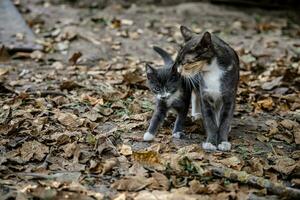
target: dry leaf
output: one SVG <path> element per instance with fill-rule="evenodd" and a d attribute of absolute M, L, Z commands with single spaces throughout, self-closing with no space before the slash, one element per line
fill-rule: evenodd
<path fill-rule="evenodd" d="M 300 129 L 299 128 L 295 130 L 294 133 L 295 142 L 296 144 L 300 144 Z"/>
<path fill-rule="evenodd" d="M 132 151 L 131 146 L 123 144 L 120 149 L 120 153 L 125 156 L 127 156 L 132 155 Z"/>
<path fill-rule="evenodd" d="M 138 163 L 134 163 L 129 169 L 128 171 L 129 175 L 140 176 L 145 176 L 146 178 L 147 174 L 147 170 L 145 170 L 145 169 L 142 165 Z"/>
<path fill-rule="evenodd" d="M 163 174 L 156 172 L 151 174 L 152 178 L 156 181 L 155 183 L 149 186 L 152 189 L 159 189 L 168 190 L 170 186 L 170 182 L 168 178 Z"/>
<path fill-rule="evenodd" d="M 106 162 L 103 164 L 103 169 L 101 175 L 103 175 L 110 171 L 115 167 L 118 165 L 118 160 L 116 158 L 112 158 L 104 161 Z"/>
<path fill-rule="evenodd" d="M 118 190 L 124 191 L 128 191 L 135 192 L 140 190 L 146 187 L 152 183 L 148 181 L 148 178 L 141 176 L 130 176 L 116 181 L 110 186 Z"/>
<path fill-rule="evenodd" d="M 74 81 L 72 80 L 66 80 L 62 82 L 60 86 L 61 91 L 62 90 L 66 89 L 67 90 L 72 90 L 81 86 Z"/>
<path fill-rule="evenodd" d="M 288 175 L 292 173 L 291 172 L 295 169 L 297 165 L 296 161 L 288 157 L 287 157 L 281 156 L 283 157 L 280 157 L 276 160 L 275 165 L 270 166 L 277 171 L 284 174 Z"/>
<path fill-rule="evenodd" d="M 56 112 L 56 116 L 59 122 L 64 125 L 70 127 L 77 127 L 81 124 L 78 123 L 78 118 L 75 114 L 69 113 L 60 112 Z"/>
<path fill-rule="evenodd" d="M 1 66 L 0 71 L 0 76 L 7 74 L 9 72 L 9 68 L 2 68 Z"/>
<path fill-rule="evenodd" d="M 195 180 L 190 181 L 189 184 L 190 188 L 189 186 L 189 193 L 194 194 L 198 194 L 207 193 L 208 191 L 207 187 L 203 184 L 202 184 L 197 180 L 193 179 Z"/>
<path fill-rule="evenodd" d="M 70 65 L 76 65 L 79 59 L 82 55 L 82 53 L 80 52 L 76 52 L 74 53 L 73 53 L 71 57 L 70 56 L 69 61 Z"/>
<path fill-rule="evenodd" d="M 28 141 L 30 142 L 25 142 L 20 149 L 21 157 L 24 161 L 28 161 L 32 159 L 31 158 L 35 159 L 39 161 L 42 161 L 43 159 L 49 151 L 49 147 L 37 141 Z"/>
<path fill-rule="evenodd" d="M 263 88 L 261 89 L 267 90 L 271 90 L 277 86 L 280 86 L 281 82 L 281 81 L 283 78 L 283 76 L 279 76 L 281 77 L 278 77 L 269 82 L 267 82 L 263 83 L 261 87 Z"/>
<path fill-rule="evenodd" d="M 294 128 L 292 127 L 297 127 L 300 125 L 296 122 L 288 119 L 285 119 L 281 121 L 280 124 L 281 125 L 285 128 L 290 130 Z"/>
<path fill-rule="evenodd" d="M 230 168 L 231 168 L 238 170 L 242 170 L 241 169 L 243 166 L 242 162 L 238 157 L 234 156 L 220 160 L 217 161 L 219 162 Z"/>
<path fill-rule="evenodd" d="M 270 97 L 267 98 L 259 101 L 257 103 L 260 108 L 264 109 L 269 111 L 273 109 L 274 105 L 275 105 L 272 98 Z"/>
<path fill-rule="evenodd" d="M 8 52 L 8 51 L 5 46 L 1 46 L 0 49 L 0 62 L 6 62 L 10 60 L 10 56 Z"/>

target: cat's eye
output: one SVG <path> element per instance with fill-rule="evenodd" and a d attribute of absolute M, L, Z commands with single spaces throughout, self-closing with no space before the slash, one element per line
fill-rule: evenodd
<path fill-rule="evenodd" d="M 157 92 L 161 91 L 160 90 L 160 88 L 158 87 L 154 87 L 153 90 Z"/>

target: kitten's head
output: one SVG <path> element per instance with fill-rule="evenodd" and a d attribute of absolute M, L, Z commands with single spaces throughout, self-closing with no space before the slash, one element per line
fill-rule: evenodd
<path fill-rule="evenodd" d="M 149 87 L 151 91 L 155 94 L 158 99 L 166 100 L 169 98 L 179 89 L 180 85 L 180 75 L 177 71 L 177 66 L 175 66 L 173 61 L 170 55 L 162 49 L 158 47 L 154 47 L 154 50 L 163 58 L 164 62 L 164 66 L 159 68 L 155 68 L 150 65 L 151 64 L 146 64 L 146 71 L 148 82 Z"/>
<path fill-rule="evenodd" d="M 211 34 L 209 32 L 205 32 L 203 35 L 197 34 L 192 31 L 186 27 L 181 25 L 180 30 L 185 42 L 183 46 L 179 52 L 176 59 L 176 63 L 182 65 L 182 71 L 183 75 L 193 75 L 199 72 L 199 68 L 202 67 L 201 64 L 204 65 L 211 60 L 214 56 L 214 51 L 211 38 Z M 200 65 L 191 65 L 192 63 L 196 63 L 197 61 Z"/>

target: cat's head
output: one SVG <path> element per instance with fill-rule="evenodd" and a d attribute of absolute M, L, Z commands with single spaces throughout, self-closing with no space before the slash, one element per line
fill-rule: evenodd
<path fill-rule="evenodd" d="M 163 58 L 164 62 L 164 66 L 157 68 L 152 67 L 150 64 L 146 64 L 146 71 L 148 82 L 149 87 L 151 91 L 155 94 L 158 99 L 166 100 L 169 98 L 179 89 L 180 85 L 180 75 L 177 71 L 177 67 L 174 64 L 174 62 L 171 57 L 167 52 L 162 49 L 158 47 L 154 47 L 154 50 Z"/>
<path fill-rule="evenodd" d="M 201 66 L 201 62 L 203 65 L 206 64 L 215 56 L 210 32 L 206 32 L 202 35 L 195 33 L 186 27 L 181 25 L 180 30 L 185 42 L 179 52 L 176 59 L 176 63 L 182 65 L 182 72 L 190 75 L 194 74 L 198 72 L 197 65 L 189 65 L 189 64 L 198 62 Z"/>

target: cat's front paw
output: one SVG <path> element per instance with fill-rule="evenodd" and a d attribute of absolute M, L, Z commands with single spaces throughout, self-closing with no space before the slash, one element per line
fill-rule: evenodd
<path fill-rule="evenodd" d="M 152 141 L 154 139 L 155 135 L 150 133 L 151 132 L 146 132 L 143 137 L 143 140 L 146 141 Z"/>
<path fill-rule="evenodd" d="M 181 132 L 174 132 L 173 134 L 172 132 L 172 137 L 178 139 L 180 139 L 183 135 L 185 133 Z"/>
<path fill-rule="evenodd" d="M 209 151 L 216 151 L 217 149 L 217 147 L 211 143 L 209 142 L 205 142 L 202 144 L 202 148 Z"/>
<path fill-rule="evenodd" d="M 229 151 L 231 148 L 231 143 L 229 142 L 224 141 L 222 142 L 218 145 L 218 149 L 221 151 Z"/>

